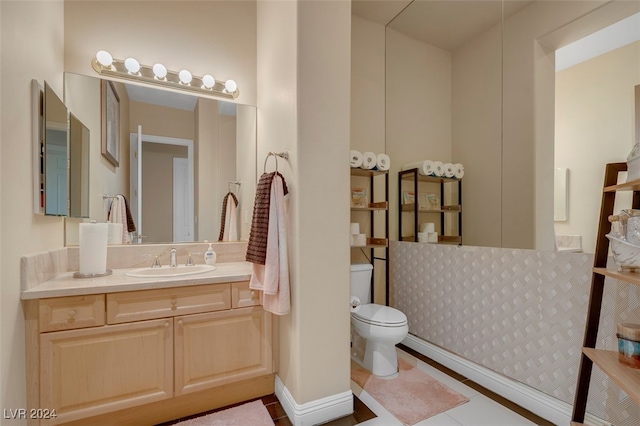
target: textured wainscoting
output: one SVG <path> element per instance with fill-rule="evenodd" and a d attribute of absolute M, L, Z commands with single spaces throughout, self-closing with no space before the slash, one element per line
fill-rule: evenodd
<path fill-rule="evenodd" d="M 396 307 L 408 315 L 409 333 L 569 404 L 573 403 L 590 287 L 593 254 L 476 247 L 465 247 L 392 241 L 390 245 L 390 279 Z M 598 347 L 617 351 L 616 325 L 621 322 L 640 322 L 640 287 L 612 280 L 606 282 L 600 326 Z M 618 425 L 640 425 L 640 409 L 600 371 L 594 366 L 588 410 L 591 414 Z"/>

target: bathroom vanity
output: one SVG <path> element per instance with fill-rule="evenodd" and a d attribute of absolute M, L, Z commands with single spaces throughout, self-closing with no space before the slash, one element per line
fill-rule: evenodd
<path fill-rule="evenodd" d="M 28 420 L 30 424 L 48 425 L 59 424 L 155 424 L 273 393 L 274 385 L 273 327 L 271 314 L 262 310 L 260 293 L 249 290 L 250 264 L 243 262 L 222 263 L 214 272 L 175 278 L 137 278 L 125 276 L 126 270 L 115 270 L 111 276 L 87 279 L 74 279 L 69 271 L 22 292 L 26 326 L 28 408 L 39 414 Z"/>

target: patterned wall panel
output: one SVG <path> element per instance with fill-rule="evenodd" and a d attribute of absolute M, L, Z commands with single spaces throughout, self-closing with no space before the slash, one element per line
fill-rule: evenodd
<path fill-rule="evenodd" d="M 390 248 L 390 279 L 395 298 L 395 306 L 407 314 L 410 333 L 497 372 L 519 381 L 569 404 L 573 403 L 590 287 L 593 255 L 529 250 L 436 245 L 392 241 Z M 607 282 L 599 332 L 599 347 L 616 350 L 615 326 L 620 322 L 640 322 L 639 287 L 613 281 Z M 588 410 L 593 414 L 619 425 L 640 425 L 640 414 L 636 406 L 598 370 L 594 368 Z"/>

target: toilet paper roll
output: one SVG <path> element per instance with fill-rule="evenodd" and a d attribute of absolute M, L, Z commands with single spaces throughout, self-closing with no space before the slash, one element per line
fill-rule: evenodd
<path fill-rule="evenodd" d="M 462 164 L 458 163 L 457 163 L 455 164 L 454 165 L 454 177 L 458 179 L 461 179 L 464 175 L 464 168 Z"/>
<path fill-rule="evenodd" d="M 351 296 L 350 300 L 351 312 L 355 312 L 359 311 L 361 303 L 358 297 L 354 296 Z"/>
<path fill-rule="evenodd" d="M 438 243 L 438 233 L 436 232 L 431 232 L 429 233 L 428 234 L 428 242 L 431 243 Z"/>
<path fill-rule="evenodd" d="M 352 246 L 365 246 L 366 244 L 366 234 L 359 234 L 355 235 L 352 235 Z"/>
<path fill-rule="evenodd" d="M 106 272 L 108 229 L 107 223 L 83 223 L 79 224 L 79 272 L 84 275 L 103 274 Z"/>
<path fill-rule="evenodd" d="M 454 169 L 454 165 L 451 163 L 445 163 L 444 166 L 444 177 L 451 178 L 453 178 L 455 173 Z"/>
<path fill-rule="evenodd" d="M 108 229 L 108 244 L 122 244 L 123 228 L 123 223 L 107 223 Z"/>
<path fill-rule="evenodd" d="M 423 233 L 427 233 L 434 232 L 435 230 L 435 224 L 433 223 L 421 223 L 420 226 L 420 232 Z"/>
<path fill-rule="evenodd" d="M 425 232 L 419 232 L 418 235 L 418 242 L 423 243 L 428 243 L 429 241 L 429 233 Z"/>
<path fill-rule="evenodd" d="M 359 223 L 351 223 L 350 225 L 351 235 L 355 235 L 360 234 L 360 232 Z"/>
<path fill-rule="evenodd" d="M 364 169 L 372 169 L 376 166 L 377 160 L 377 155 L 371 152 L 364 152 L 363 155 L 363 162 L 361 166 L 360 167 Z"/>
<path fill-rule="evenodd" d="M 350 153 L 350 166 L 353 168 L 358 168 L 362 165 L 363 159 L 363 154 L 359 151 L 355 150 L 351 150 Z"/>
<path fill-rule="evenodd" d="M 434 176 L 440 177 L 444 176 L 444 165 L 443 163 L 439 161 L 435 161 L 433 164 L 433 172 Z"/>
<path fill-rule="evenodd" d="M 420 175 L 428 176 L 434 174 L 434 162 L 430 160 L 425 160 L 421 161 L 404 164 L 402 167 L 403 171 L 412 169 L 417 168 Z"/>
<path fill-rule="evenodd" d="M 388 171 L 390 168 L 390 157 L 386 154 L 382 153 L 377 155 L 376 160 L 376 168 L 379 170 L 384 171 Z"/>

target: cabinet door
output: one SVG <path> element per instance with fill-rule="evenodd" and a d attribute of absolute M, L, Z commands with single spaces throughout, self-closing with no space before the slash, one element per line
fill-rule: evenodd
<path fill-rule="evenodd" d="M 46 424 L 62 423 L 173 397 L 173 319 L 162 319 L 143 322 L 86 329 L 65 331 L 42 334 L 40 338 L 41 347 L 40 364 L 41 373 L 40 406 L 56 410 L 57 418 Z"/>
<path fill-rule="evenodd" d="M 180 395 L 267 374 L 272 373 L 272 334 L 271 315 L 258 306 L 225 311 L 191 315 L 175 318 L 175 394 Z"/>

